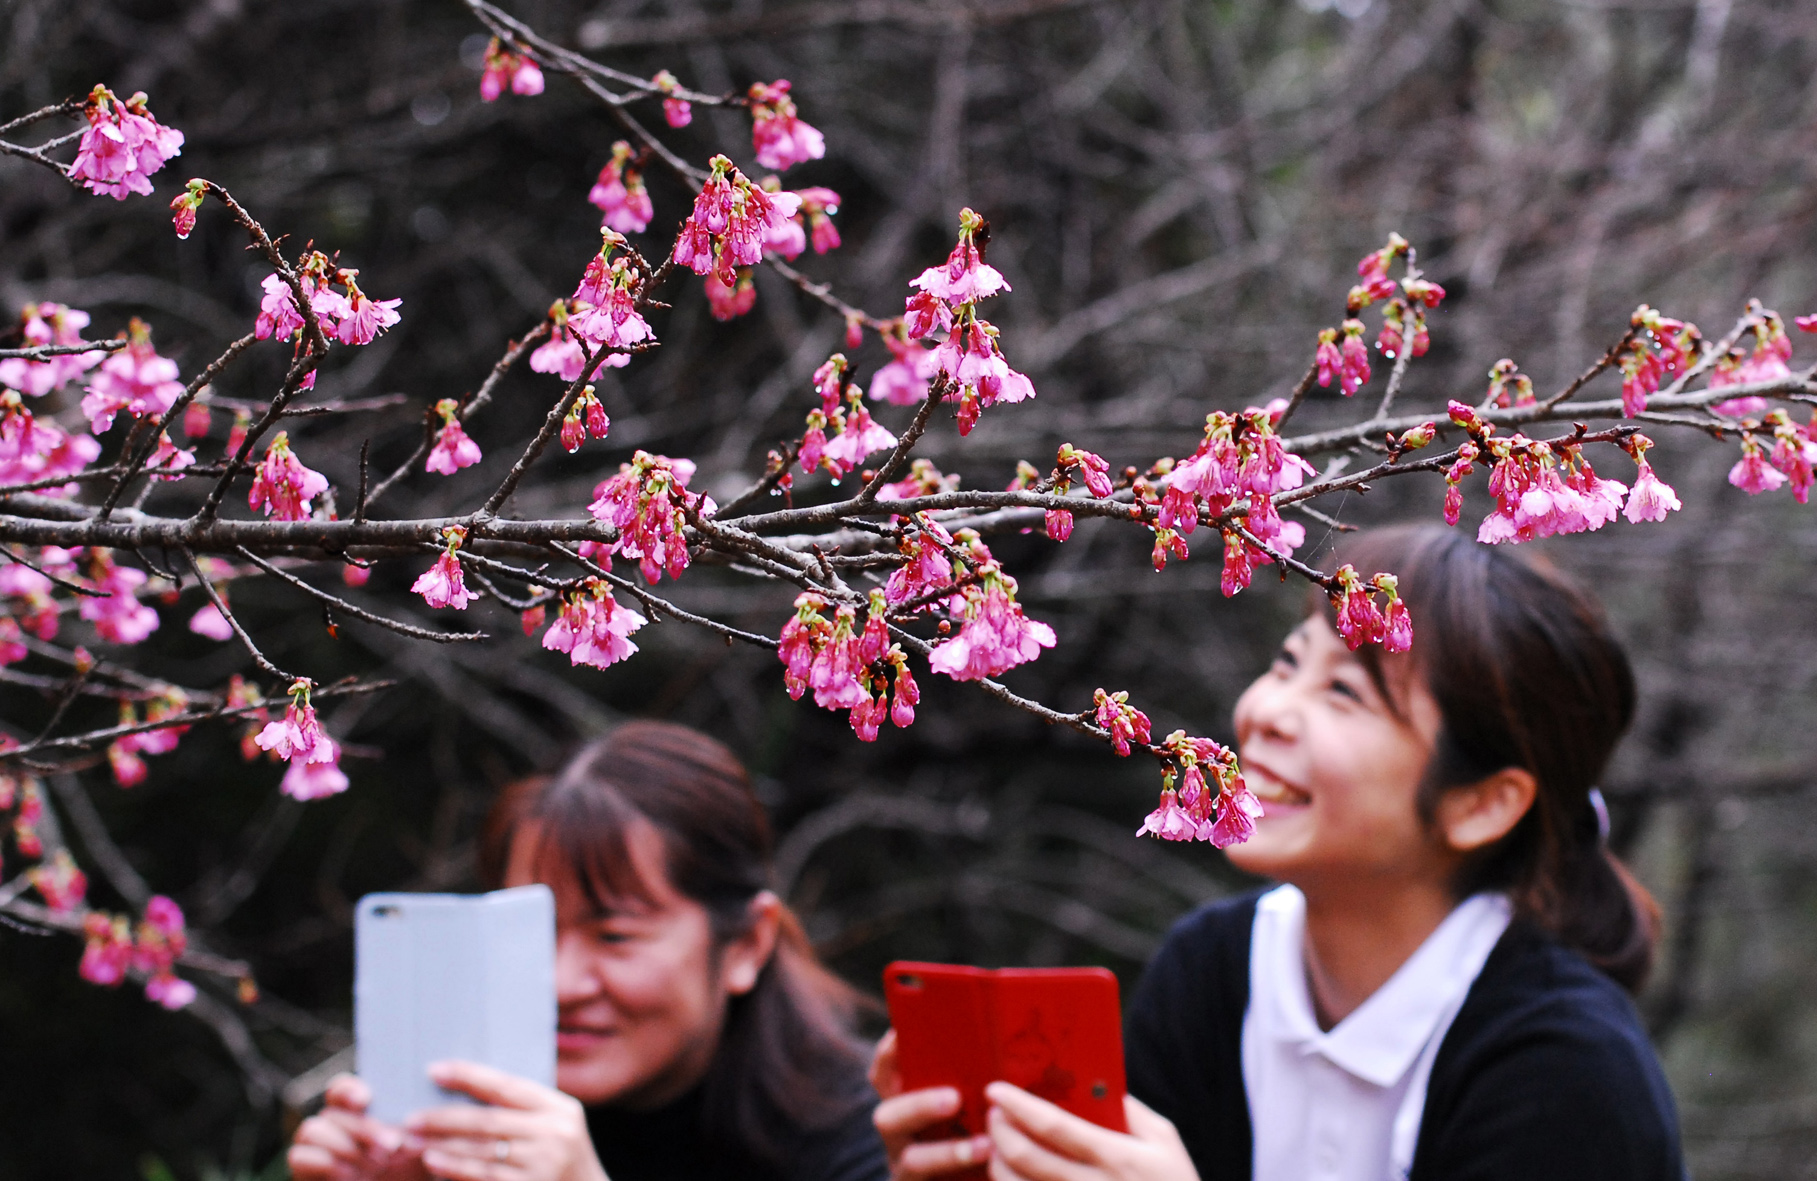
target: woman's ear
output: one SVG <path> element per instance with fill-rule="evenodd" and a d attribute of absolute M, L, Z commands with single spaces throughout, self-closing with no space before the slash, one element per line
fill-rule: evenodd
<path fill-rule="evenodd" d="M 1458 853 L 1468 853 L 1495 843 L 1508 834 L 1532 807 L 1537 791 L 1537 781 L 1529 771 L 1518 767 L 1507 767 L 1474 784 L 1445 791 L 1437 804 L 1437 826 L 1449 847 Z"/>
<path fill-rule="evenodd" d="M 728 943 L 721 954 L 721 971 L 722 985 L 728 995 L 742 995 L 751 991 L 774 952 L 785 906 L 778 896 L 769 890 L 758 892 L 749 904 L 749 924 L 745 932 Z"/>

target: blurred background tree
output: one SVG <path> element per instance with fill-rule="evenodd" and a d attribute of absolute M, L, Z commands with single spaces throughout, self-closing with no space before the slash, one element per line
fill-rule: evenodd
<path fill-rule="evenodd" d="M 1478 399 L 1494 360 L 1513 356 L 1544 390 L 1599 356 L 1643 300 L 1721 335 L 1750 295 L 1792 315 L 1817 308 L 1817 8 L 1792 0 L 833 0 L 569 3 L 529 0 L 510 9 L 545 35 L 646 77 L 663 66 L 708 92 L 786 76 L 830 151 L 788 177 L 839 191 L 843 249 L 803 264 L 855 302 L 889 315 L 914 272 L 945 255 L 961 204 L 992 219 L 992 260 L 1016 288 L 993 311 L 1041 401 L 925 451 L 985 487 L 1072 439 L 1120 464 L 1190 451 L 1205 412 L 1263 402 L 1296 381 L 1359 256 L 1398 229 L 1450 294 L 1400 405 Z M 661 627 L 632 662 L 599 674 L 524 645 L 430 647 L 357 626 L 331 639 L 315 606 L 284 587 L 247 585 L 234 604 L 276 660 L 326 679 L 349 672 L 401 677 L 401 688 L 333 706 L 353 790 L 307 806 L 277 796 L 278 767 L 240 763 L 228 729 L 198 730 L 128 793 L 98 767 L 56 781 L 51 803 L 104 903 L 146 885 L 177 898 L 216 949 L 254 964 L 265 996 L 247 1009 L 210 994 L 192 1015 L 77 981 L 75 941 L 0 927 L 0 1176 L 22 1178 L 271 1176 L 294 1114 L 349 1055 L 352 901 L 369 890 L 474 888 L 473 833 L 496 789 L 626 716 L 663 716 L 722 734 L 756 769 L 781 835 L 781 882 L 834 966 L 866 986 L 898 955 L 998 964 L 1107 963 L 1129 984 L 1172 917 L 1246 884 L 1210 850 L 1136 841 L 1153 772 L 933 677 L 916 728 L 860 745 L 839 716 L 788 701 L 772 657 Z M 297 248 L 311 237 L 404 307 L 402 324 L 321 379 L 325 394 L 407 394 L 409 406 L 302 429 L 312 460 L 345 489 L 365 438 L 381 470 L 415 446 L 422 406 L 478 385 L 507 336 L 532 326 L 596 250 L 598 217 L 584 196 L 618 132 L 598 103 L 556 74 L 543 97 L 481 104 L 476 87 L 485 34 L 457 0 L 0 1 L 0 115 L 109 86 L 144 91 L 189 140 L 158 191 L 194 173 L 220 180 Z M 1665 524 L 1543 543 L 1544 553 L 1600 590 L 1632 646 L 1643 684 L 1642 714 L 1608 781 L 1617 842 L 1667 908 L 1665 955 L 1644 1003 L 1682 1106 L 1690 1158 L 1700 1178 L 1817 1177 L 1817 757 L 1810 721 L 1817 691 L 1817 526 L 1785 496 L 1749 503 L 1723 480 L 1731 454 L 1664 440 L 1653 458 L 1687 504 Z M 1214 552 L 1152 575 L 1136 538 L 1083 519 L 1068 546 L 1004 539 L 996 548 L 1063 643 L 1009 682 L 1044 700 L 1084 703 L 1096 685 L 1130 688 L 1157 724 L 1228 739 L 1229 707 L 1304 605 L 1298 584 L 1220 598 Z M 811 370 L 838 346 L 842 324 L 761 267 L 751 316 L 719 325 L 694 281 L 656 326 L 666 347 L 599 382 L 614 433 L 520 495 L 524 511 L 571 512 L 634 446 L 698 458 L 711 491 L 742 487 L 798 419 Z M 93 311 L 99 337 L 141 314 L 189 373 L 250 324 L 264 268 L 218 220 L 177 244 L 161 201 L 100 202 L 18 161 L 0 160 L 0 309 L 47 297 Z M 789 593 L 700 571 L 674 589 L 678 602 L 769 632 L 786 616 Z M 187 684 L 217 684 L 243 657 L 184 632 L 174 611 L 148 645 Z M 542 416 L 553 380 L 520 370 L 507 379 L 479 440 L 521 440 Z M 1342 504 L 1344 525 L 1438 515 L 1437 482 L 1398 481 Z M 677 139 L 696 158 L 746 142 L 743 114 L 704 110 Z M 438 512 L 477 476 L 400 485 L 393 511 Z M 31 731 L 50 710 L 36 690 L 0 682 L 0 717 Z M 263 399 L 279 379 L 277 351 L 230 376 L 222 394 Z M 685 213 L 683 191 L 652 173 L 659 229 Z M 1336 396 L 1316 390 L 1305 423 L 1338 422 Z M 858 357 L 861 383 L 886 356 L 873 340 Z"/>

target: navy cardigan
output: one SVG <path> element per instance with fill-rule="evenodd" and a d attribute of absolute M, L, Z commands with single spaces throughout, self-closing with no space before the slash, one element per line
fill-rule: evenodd
<path fill-rule="evenodd" d="M 1627 994 L 1582 958 L 1518 918 L 1498 942 L 1441 1044 L 1432 1071 L 1409 1181 L 1680 1181 L 1685 1176 L 1674 1100 Z M 1256 895 L 1202 906 L 1175 924 L 1131 997 L 1125 1026 L 1129 1091 L 1175 1123 L 1203 1181 L 1249 1181 L 1254 1147 L 1241 1065 L 1241 1030 L 1248 999 L 1249 954 Z"/>

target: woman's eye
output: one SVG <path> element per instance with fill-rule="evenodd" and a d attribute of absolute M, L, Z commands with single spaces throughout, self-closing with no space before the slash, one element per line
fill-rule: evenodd
<path fill-rule="evenodd" d="M 1360 704 L 1364 701 L 1363 695 L 1356 687 L 1343 680 L 1334 680 L 1329 687 L 1334 694 Z"/>
<path fill-rule="evenodd" d="M 1291 651 L 1283 648 L 1276 653 L 1273 663 L 1276 667 L 1291 671 L 1298 668 L 1298 661 Z"/>
<path fill-rule="evenodd" d="M 597 932 L 596 937 L 597 942 L 609 945 L 617 945 L 628 943 L 632 937 L 628 932 L 609 929 L 602 929 Z"/>

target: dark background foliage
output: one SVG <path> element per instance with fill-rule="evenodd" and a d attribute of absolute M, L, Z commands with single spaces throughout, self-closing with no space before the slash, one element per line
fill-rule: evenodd
<path fill-rule="evenodd" d="M 1794 0 L 1005 0 L 988 3 L 543 3 L 511 9 L 549 36 L 645 76 L 664 66 L 703 91 L 785 76 L 830 150 L 786 179 L 838 189 L 843 249 L 801 265 L 879 315 L 893 312 L 911 275 L 945 255 L 961 204 L 992 219 L 992 260 L 1016 287 L 990 310 L 1040 400 L 992 413 L 965 443 L 938 427 L 927 451 L 974 487 L 1002 487 L 1019 457 L 1041 462 L 1063 438 L 1127 464 L 1191 450 L 1203 414 L 1282 394 L 1303 370 L 1317 329 L 1336 320 L 1354 259 L 1400 229 L 1450 295 L 1401 405 L 1475 398 L 1501 355 L 1555 386 L 1602 352 L 1642 300 L 1722 334 L 1750 295 L 1791 314 L 1814 309 L 1817 11 Z M 252 961 L 266 995 L 246 1010 L 210 992 L 200 1021 L 75 979 L 76 942 L 0 927 L 0 1175 L 23 1178 L 246 1175 L 267 1165 L 329 1065 L 347 1061 L 352 901 L 373 888 L 470 889 L 474 829 L 497 788 L 627 715 L 669 717 L 722 734 L 755 768 L 781 834 L 782 883 L 833 964 L 865 985 L 896 955 L 1001 963 L 1105 962 L 1130 981 L 1173 916 L 1242 882 L 1216 855 L 1133 839 L 1157 775 L 931 675 L 917 726 L 862 746 L 839 717 L 787 699 L 772 658 L 663 625 L 640 632 L 641 656 L 600 674 L 510 637 L 516 622 L 491 603 L 470 613 L 501 638 L 482 647 L 429 647 L 352 623 L 330 639 L 316 606 L 284 587 L 235 584 L 234 605 L 276 661 L 325 681 L 351 671 L 400 677 L 401 687 L 327 712 L 348 747 L 349 793 L 305 806 L 276 797 L 276 768 L 241 762 L 226 727 L 199 728 L 127 793 L 98 766 L 60 782 L 52 803 L 86 866 L 97 868 L 82 818 L 98 813 L 134 874 L 183 903 L 213 949 Z M 163 204 L 188 174 L 220 180 L 274 230 L 340 253 L 372 295 L 403 297 L 403 321 L 376 344 L 331 358 L 320 396 L 405 394 L 407 406 L 297 428 L 298 450 L 348 497 L 365 439 L 380 471 L 409 454 L 431 402 L 475 387 L 504 346 L 570 289 L 598 241 L 586 190 L 619 133 L 602 106 L 555 73 L 541 98 L 478 102 L 479 26 L 457 0 L 170 3 L 0 0 L 0 118 L 108 83 L 188 134 L 153 198 L 118 203 L 71 192 L 43 171 L 0 159 L 0 307 L 48 297 L 91 310 L 103 336 L 140 314 L 188 375 L 247 328 L 265 269 L 215 211 L 186 244 L 172 238 Z M 1671 1071 L 1700 1177 L 1808 1176 L 1817 1157 L 1817 965 L 1811 518 L 1782 495 L 1751 501 L 1723 482 L 1733 447 L 1667 440 L 1655 459 L 1687 504 L 1670 522 L 1547 544 L 1545 554 L 1597 586 L 1632 646 L 1643 682 L 1642 718 L 1609 778 L 1621 846 L 1668 907 L 1666 956 L 1643 1004 Z M 1067 546 L 1010 537 L 995 545 L 1062 644 L 1010 683 L 1061 708 L 1082 708 L 1094 687 L 1129 688 L 1158 724 L 1226 738 L 1230 705 L 1302 605 L 1298 585 L 1218 596 L 1215 545 L 1157 576 L 1137 535 L 1085 521 Z M 756 311 L 729 326 L 713 322 L 691 277 L 654 322 L 664 346 L 599 383 L 614 425 L 609 441 L 547 462 L 516 504 L 525 514 L 570 515 L 635 446 L 695 458 L 716 494 L 742 487 L 809 405 L 808 374 L 840 342 L 838 320 L 761 268 Z M 489 459 L 478 471 L 406 480 L 386 507 L 394 515 L 467 510 L 546 411 L 555 381 L 520 369 L 473 428 Z M 186 632 L 193 588 L 144 647 L 145 665 L 182 684 L 218 685 L 244 657 Z M 702 568 L 676 588 L 683 605 L 774 634 L 790 594 Z M 1399 481 L 1329 507 L 1346 524 L 1437 516 L 1438 482 Z M 746 118 L 703 109 L 671 142 L 695 161 L 721 149 L 748 163 Z M 217 387 L 229 397 L 268 398 L 285 358 L 266 344 Z M 36 693 L 0 684 L 0 718 L 30 733 L 48 716 Z M 652 172 L 658 231 L 686 212 L 682 188 Z M 1302 421 L 1338 424 L 1364 411 L 1323 392 Z M 417 567 L 397 562 L 367 589 L 398 601 Z M 885 358 L 874 340 L 859 353 L 860 382 Z"/>

